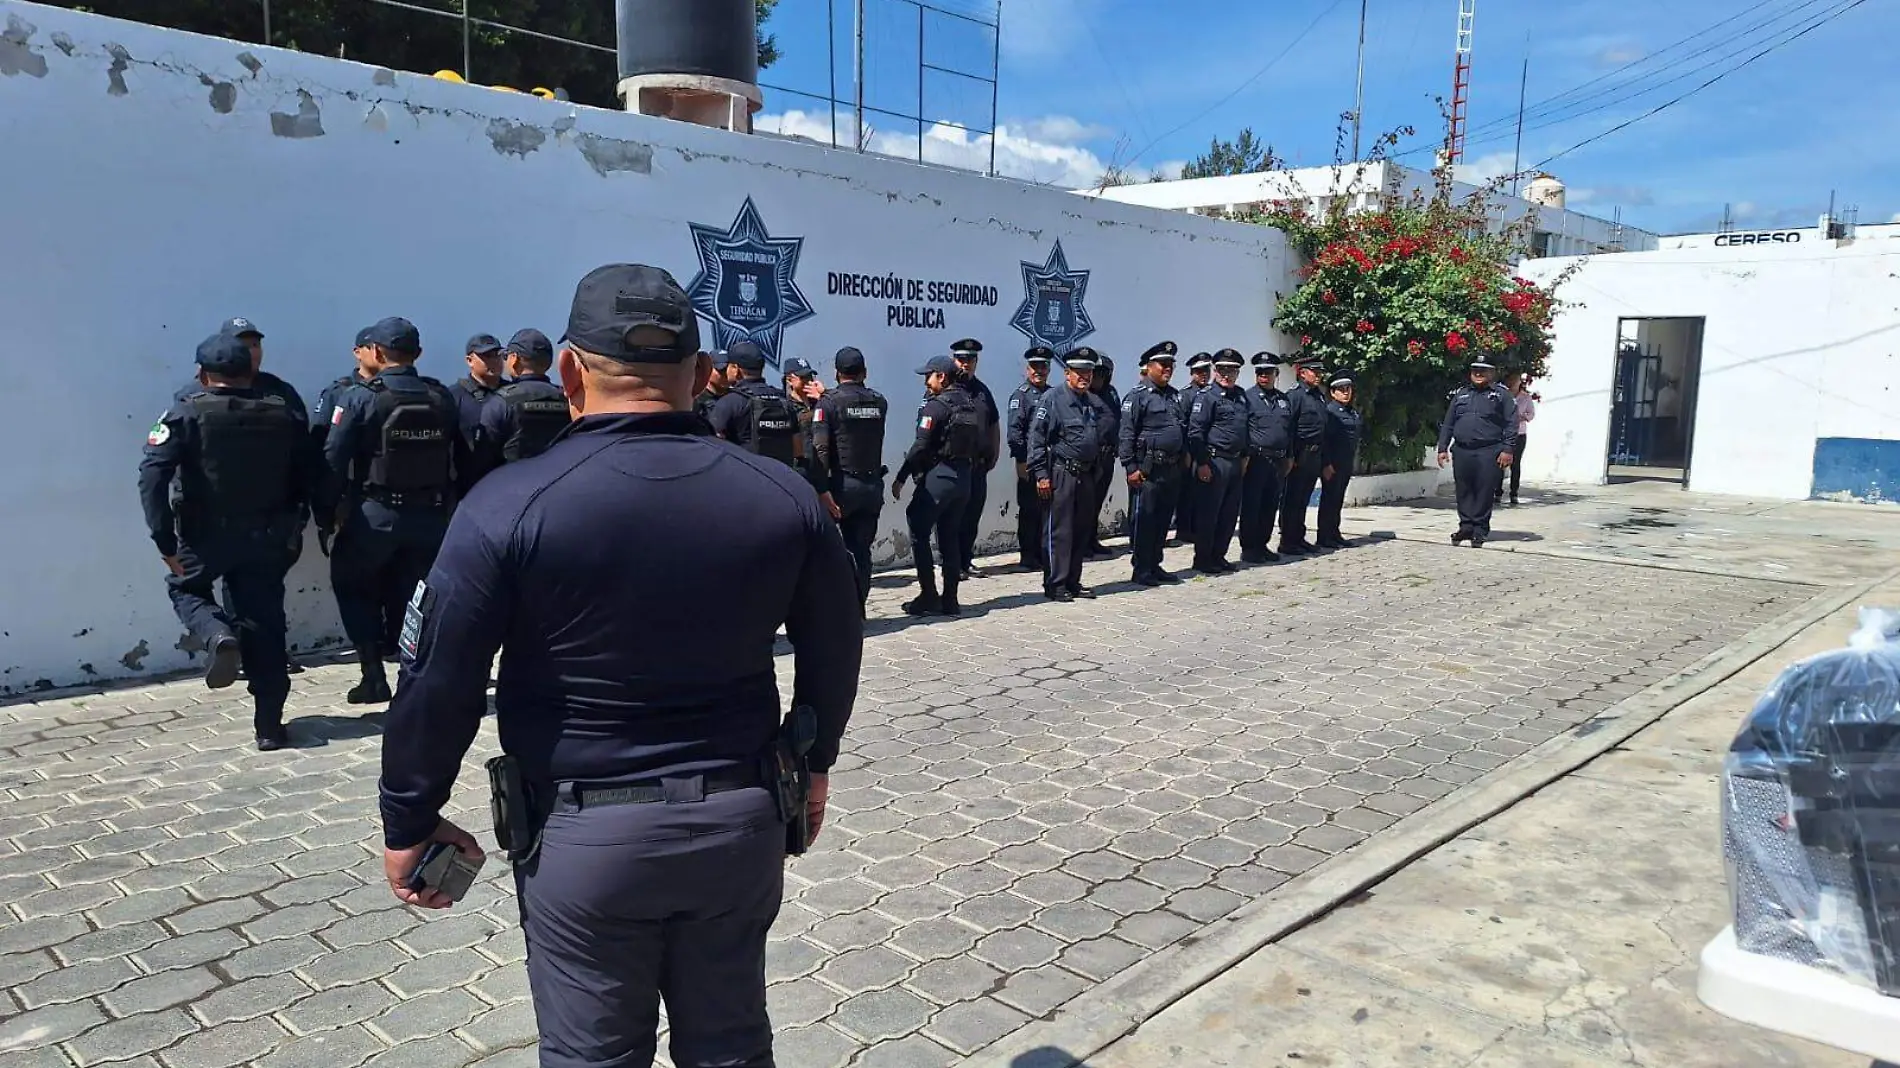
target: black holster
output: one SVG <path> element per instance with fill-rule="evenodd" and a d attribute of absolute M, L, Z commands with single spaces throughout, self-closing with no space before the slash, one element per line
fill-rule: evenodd
<path fill-rule="evenodd" d="M 816 712 L 808 706 L 796 706 L 786 716 L 768 754 L 767 780 L 772 789 L 781 820 L 786 824 L 786 854 L 796 856 L 806 852 L 811 840 L 808 802 L 812 779 L 807 755 L 815 742 L 817 726 Z"/>
<path fill-rule="evenodd" d="M 503 755 L 488 760 L 485 765 L 491 789 L 491 812 L 497 844 L 512 864 L 520 865 L 531 859 L 537 851 L 540 840 L 540 829 L 535 820 L 535 810 L 519 765 L 513 756 Z"/>

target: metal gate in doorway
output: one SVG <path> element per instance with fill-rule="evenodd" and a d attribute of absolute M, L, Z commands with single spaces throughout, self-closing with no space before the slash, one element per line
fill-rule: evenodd
<path fill-rule="evenodd" d="M 1612 399 L 1610 464 L 1637 467 L 1647 466 L 1656 460 L 1657 401 L 1662 387 L 1662 353 L 1659 345 L 1644 346 L 1632 339 L 1619 342 Z"/>

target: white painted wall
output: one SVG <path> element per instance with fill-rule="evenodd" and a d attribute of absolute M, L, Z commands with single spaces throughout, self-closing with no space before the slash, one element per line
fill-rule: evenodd
<path fill-rule="evenodd" d="M 896 467 L 919 389 L 915 366 L 967 333 L 989 346 L 984 375 L 1001 396 L 1014 386 L 1028 341 L 1008 325 L 1024 293 L 1022 262 L 1042 264 L 1058 239 L 1072 268 L 1090 271 L 1085 305 L 1097 329 L 1086 341 L 1116 357 L 1118 385 L 1132 384 L 1136 355 L 1168 336 L 1188 350 L 1275 345 L 1270 323 L 1275 289 L 1290 289 L 1289 256 L 1277 231 L 1074 197 L 1057 190 L 548 101 L 17 2 L 0 0 L 1 200 L 7 205 L 0 301 L 12 351 L 42 370 L 15 383 L 0 430 L 6 508 L 0 510 L 0 693 L 181 667 L 187 662 L 133 491 L 142 437 L 190 370 L 193 347 L 226 316 L 247 315 L 267 330 L 266 364 L 313 398 L 321 385 L 347 370 L 354 331 L 384 315 L 405 314 L 421 327 L 424 373 L 458 376 L 462 341 L 479 330 L 504 335 L 529 324 L 558 336 L 575 280 L 599 263 L 634 260 L 667 266 L 687 285 L 698 269 L 689 223 L 728 227 L 751 196 L 773 236 L 805 238 L 796 278 L 817 316 L 788 329 L 785 348 L 826 368 L 836 347 L 852 343 L 869 355 L 872 382 L 894 401 L 888 461 Z M 997 286 L 999 306 L 949 306 L 942 330 L 886 328 L 886 301 L 826 295 L 831 270 Z M 320 557 L 311 550 L 293 577 L 293 641 L 304 646 L 338 633 Z M 1004 466 L 992 481 L 985 528 L 994 544 L 1014 528 L 1012 474 Z M 885 509 L 885 555 L 902 520 L 902 505 Z"/>
<path fill-rule="evenodd" d="M 1706 318 L 1689 489 L 1783 500 L 1807 498 L 1812 485 L 1813 444 L 1818 437 L 1900 438 L 1900 252 L 1884 241 L 1835 246 L 1830 243 L 1782 248 L 1753 257 L 1704 247 L 1590 258 L 1562 291 L 1550 373 L 1537 387 L 1542 396 L 1524 472 L 1527 480 L 1599 484 L 1605 473 L 1617 332 L 1620 317 L 1702 316 Z M 1546 283 L 1575 261 L 1550 260 L 1525 263 L 1524 276 Z"/>

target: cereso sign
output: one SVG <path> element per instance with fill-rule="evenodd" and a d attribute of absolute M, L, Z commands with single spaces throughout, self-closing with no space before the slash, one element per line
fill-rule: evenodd
<path fill-rule="evenodd" d="M 1796 244 L 1802 241 L 1803 233 L 1799 230 L 1720 234 L 1715 239 L 1714 244 L 1719 247 L 1748 246 L 1774 244 Z"/>

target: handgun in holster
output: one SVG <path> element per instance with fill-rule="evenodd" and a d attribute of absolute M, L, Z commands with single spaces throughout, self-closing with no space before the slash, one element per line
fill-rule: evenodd
<path fill-rule="evenodd" d="M 807 851 L 811 839 L 808 803 L 811 783 L 808 755 L 815 742 L 817 723 L 815 711 L 808 706 L 796 706 L 788 713 L 771 748 L 768 771 L 779 813 L 786 826 L 786 851 L 788 855 L 801 855 Z"/>
<path fill-rule="evenodd" d="M 538 848 L 540 837 L 538 828 L 534 824 L 533 806 L 518 762 L 512 756 L 504 755 L 489 759 L 485 765 L 491 787 L 491 813 L 498 846 L 507 856 L 511 864 L 521 864 L 531 859 Z"/>

